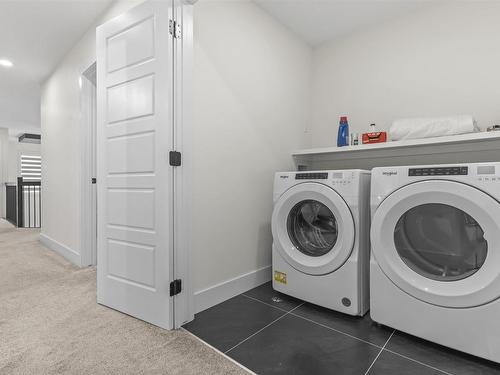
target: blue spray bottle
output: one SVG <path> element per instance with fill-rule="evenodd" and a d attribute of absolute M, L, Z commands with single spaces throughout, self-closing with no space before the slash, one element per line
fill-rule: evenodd
<path fill-rule="evenodd" d="M 337 145 L 338 147 L 345 146 L 349 145 L 349 127 L 347 119 L 347 117 L 343 116 L 340 119 L 340 121 L 338 131 Z"/>

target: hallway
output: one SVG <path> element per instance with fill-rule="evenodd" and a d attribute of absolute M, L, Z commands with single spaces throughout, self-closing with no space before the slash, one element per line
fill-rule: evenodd
<path fill-rule="evenodd" d="M 0 219 L 0 354 L 0 374 L 12 374 L 210 374 L 242 374 L 246 372 L 184 331 L 166 331 L 102 306 L 96 304 L 96 273 L 94 268 L 79 269 L 38 242 L 39 230 L 21 230 Z"/>

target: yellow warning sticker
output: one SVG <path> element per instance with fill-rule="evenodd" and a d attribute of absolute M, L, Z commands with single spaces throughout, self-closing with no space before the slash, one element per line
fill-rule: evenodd
<path fill-rule="evenodd" d="M 281 272 L 277 271 L 275 271 L 274 274 L 274 279 L 275 281 L 283 284 L 287 284 L 287 277 L 286 273 Z"/>

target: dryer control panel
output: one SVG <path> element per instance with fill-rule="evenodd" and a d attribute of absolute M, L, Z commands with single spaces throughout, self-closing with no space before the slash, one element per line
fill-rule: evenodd
<path fill-rule="evenodd" d="M 477 180 L 480 182 L 489 183 L 493 182 L 494 183 L 500 183 L 500 174 L 496 173 L 496 169 L 494 165 L 479 165 L 481 166 L 477 166 L 476 171 Z"/>
<path fill-rule="evenodd" d="M 408 174 L 410 176 L 438 176 L 461 175 L 468 175 L 468 166 L 448 166 L 446 167 L 441 167 L 419 168 L 410 168 Z"/>

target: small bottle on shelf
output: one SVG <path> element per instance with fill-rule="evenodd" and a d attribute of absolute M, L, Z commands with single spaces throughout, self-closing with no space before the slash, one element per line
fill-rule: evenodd
<path fill-rule="evenodd" d="M 353 145 L 358 145 L 359 143 L 359 137 L 358 133 L 351 133 L 351 140 L 350 144 Z"/>

